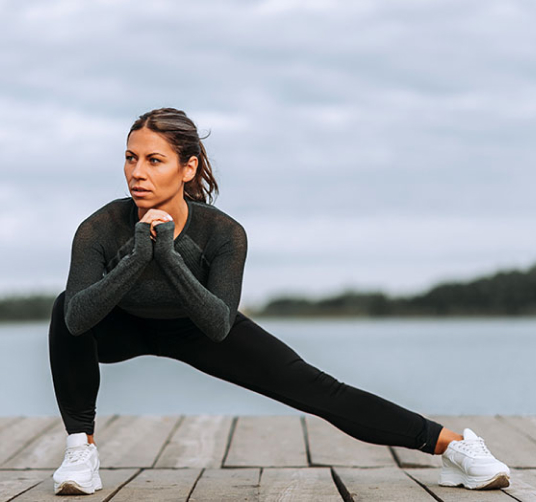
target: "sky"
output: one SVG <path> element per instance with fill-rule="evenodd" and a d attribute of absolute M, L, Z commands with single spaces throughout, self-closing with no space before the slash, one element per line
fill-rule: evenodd
<path fill-rule="evenodd" d="M 536 33 L 536 5 L 533 1 L 459 0 L 359 0 L 172 1 L 131 2 L 119 0 L 0 1 L 2 28 L 0 36 L 0 228 L 0 293 L 62 292 L 66 285 L 73 234 L 82 220 L 111 200 L 128 196 L 123 167 L 126 135 L 133 121 L 146 111 L 168 105 L 185 111 L 199 127 L 221 190 L 214 204 L 243 224 L 249 237 L 241 306 L 256 306 L 277 295 L 323 296 L 349 290 L 381 290 L 390 294 L 411 294 L 448 280 L 466 280 L 502 269 L 526 268 L 536 263 L 535 215 Z"/>

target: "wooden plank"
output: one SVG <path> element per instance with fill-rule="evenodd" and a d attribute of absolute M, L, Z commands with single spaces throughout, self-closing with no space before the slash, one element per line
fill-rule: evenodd
<path fill-rule="evenodd" d="M 197 468 L 216 468 L 221 466 L 228 442 L 232 420 L 232 416 L 214 415 L 185 416 L 164 449 L 155 466 L 157 468 L 180 468 L 184 467 Z"/>
<path fill-rule="evenodd" d="M 189 502 L 229 502 L 246 501 L 251 502 L 259 500 L 259 483 L 260 469 L 248 468 L 242 469 L 209 469 L 204 471 L 188 501 Z"/>
<path fill-rule="evenodd" d="M 251 467 L 296 467 L 307 466 L 307 461 L 302 429 L 299 416 L 245 416 L 238 419 L 227 457 L 224 463 L 225 467 L 236 467 L 240 466 Z"/>
<path fill-rule="evenodd" d="M 536 416 L 510 416 L 498 415 L 498 419 L 502 421 L 509 426 L 513 427 L 517 430 L 522 434 L 529 438 L 532 442 L 536 442 Z"/>
<path fill-rule="evenodd" d="M 320 418 L 308 415 L 305 419 L 311 464 L 318 466 L 324 465 L 329 466 L 347 466 L 364 467 L 397 466 L 388 447 L 359 441 L 336 428 L 328 422 Z"/>
<path fill-rule="evenodd" d="M 45 432 L 37 436 L 12 458 L 8 461 L 2 464 L 2 468 L 14 469 L 19 468 L 50 468 L 54 469 L 60 466 L 64 458 L 67 434 L 64 425 L 60 420 L 55 418 L 53 427 Z M 104 422 L 104 429 L 107 422 L 114 418 L 108 416 L 97 419 L 96 425 Z"/>
<path fill-rule="evenodd" d="M 0 470 L 0 502 L 6 502 L 41 482 L 52 475 L 52 471 L 48 471 L 40 470 L 38 471 Z"/>
<path fill-rule="evenodd" d="M 97 439 L 100 435 L 102 431 L 103 431 L 113 423 L 120 415 L 114 414 L 108 414 L 106 415 L 97 415 L 95 419 L 94 440 L 97 441 Z"/>
<path fill-rule="evenodd" d="M 501 490 L 470 490 L 463 487 L 443 487 L 438 485 L 440 469 L 406 469 L 405 471 L 413 478 L 424 485 L 443 502 L 471 502 L 475 501 L 482 502 L 512 502 L 513 499 L 506 494 Z"/>
<path fill-rule="evenodd" d="M 504 420 L 497 416 L 468 416 L 450 416 L 440 417 L 437 421 L 461 434 L 466 426 L 470 428 L 478 435 L 482 437 L 492 454 L 511 468 L 518 467 L 527 467 L 536 468 L 536 442 L 527 439 L 526 435 L 522 433 Z"/>
<path fill-rule="evenodd" d="M 117 418 L 100 434 L 100 438 L 96 440 L 102 467 L 152 467 L 156 460 L 166 441 L 171 434 L 174 427 L 180 419 L 178 415 L 170 416 L 142 415 L 138 416 L 124 415 Z"/>
<path fill-rule="evenodd" d="M 68 500 L 81 500 L 89 502 L 103 502 L 108 501 L 114 491 L 115 491 L 140 471 L 136 469 L 119 469 L 109 470 L 101 469 L 100 474 L 104 488 L 91 495 L 69 496 Z M 35 487 L 16 498 L 15 502 L 58 502 L 59 498 L 54 494 L 53 481 L 51 477 L 46 479 Z"/>
<path fill-rule="evenodd" d="M 504 489 L 505 492 L 513 496 L 517 500 L 521 502 L 536 502 L 536 471 L 527 469 L 511 469 L 511 483 L 510 487 Z"/>
<path fill-rule="evenodd" d="M 5 427 L 6 427 L 24 418 L 25 417 L 19 416 L 2 416 L 4 417 L 0 417 L 0 431 Z"/>
<path fill-rule="evenodd" d="M 55 426 L 35 438 L 13 457 L 2 464 L 2 468 L 6 468 L 10 469 L 17 468 L 57 468 L 61 463 L 63 459 L 65 446 L 65 438 L 66 436 L 63 424 L 59 420 L 55 420 Z"/>
<path fill-rule="evenodd" d="M 401 467 L 417 468 L 422 467 L 441 467 L 442 464 L 441 455 L 433 455 L 417 450 L 400 447 L 391 447 Z"/>
<path fill-rule="evenodd" d="M 417 483 L 411 479 L 400 469 L 396 467 L 384 467 L 367 469 L 345 468 L 341 468 L 335 467 L 335 472 L 355 502 L 383 502 L 387 501 L 392 502 L 431 502 L 435 500 L 428 492 Z"/>
<path fill-rule="evenodd" d="M 20 417 L 13 421 L 6 420 L 0 432 L 0 465 L 3 468 L 9 468 L 7 461 L 19 451 L 36 439 L 37 437 L 49 428 L 60 423 L 59 418 L 51 416 L 43 416 L 39 417 Z"/>
<path fill-rule="evenodd" d="M 260 481 L 260 501 L 265 502 L 286 502 L 307 501 L 340 502 L 343 500 L 331 476 L 330 468 L 312 467 L 313 468 L 289 469 L 271 468 L 263 469 Z"/>
<path fill-rule="evenodd" d="M 122 487 L 118 494 L 113 497 L 113 502 L 152 502 L 156 501 L 161 502 L 186 502 L 191 491 L 201 473 L 201 469 L 187 469 L 175 470 L 161 469 L 157 470 L 153 469 L 149 469 L 142 472 L 126 485 Z"/>

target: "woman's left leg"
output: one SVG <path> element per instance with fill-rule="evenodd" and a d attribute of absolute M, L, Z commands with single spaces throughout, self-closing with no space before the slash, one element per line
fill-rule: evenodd
<path fill-rule="evenodd" d="M 198 330 L 185 337 L 161 330 L 158 340 L 160 355 L 183 361 L 206 373 L 247 388 L 300 410 L 324 418 L 338 428 L 355 438 L 366 442 L 417 449 L 433 454 L 442 425 L 375 395 L 343 383 L 304 361 L 294 350 L 239 312 L 228 336 L 221 342 L 213 342 Z"/>

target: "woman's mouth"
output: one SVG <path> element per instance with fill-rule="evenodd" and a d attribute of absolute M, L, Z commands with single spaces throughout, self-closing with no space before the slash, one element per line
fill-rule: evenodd
<path fill-rule="evenodd" d="M 133 196 L 142 197 L 149 194 L 150 192 L 151 191 L 141 187 L 134 187 L 131 189 L 131 193 Z"/>

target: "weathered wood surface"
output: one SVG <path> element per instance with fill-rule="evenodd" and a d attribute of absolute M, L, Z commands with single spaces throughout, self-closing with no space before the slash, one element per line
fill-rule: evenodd
<path fill-rule="evenodd" d="M 326 421 L 317 417 L 308 416 L 304 419 L 308 438 L 311 465 L 323 466 L 344 466 L 367 467 L 396 466 L 394 458 L 389 449 L 383 446 L 358 441 L 334 427 Z"/>
<path fill-rule="evenodd" d="M 197 416 L 185 416 L 165 447 L 156 464 L 155 468 L 180 468 L 184 467 L 215 468 L 221 467 L 225 455 L 233 421 L 231 416 L 203 415 Z"/>
<path fill-rule="evenodd" d="M 308 465 L 302 426 L 299 416 L 275 416 L 271 417 L 257 416 L 246 416 L 238 418 L 227 457 L 224 464 L 227 467 L 244 467 L 249 466 L 272 467 L 304 467 Z"/>
<path fill-rule="evenodd" d="M 190 494 L 201 473 L 200 469 L 171 470 L 165 469 L 148 469 L 143 471 L 122 488 L 113 498 L 113 502 L 152 502 L 156 501 L 167 502 L 187 502 Z"/>
<path fill-rule="evenodd" d="M 31 442 L 60 422 L 59 418 L 53 417 L 22 417 L 17 420 L 4 420 L 0 433 L 0 465 L 7 467 L 6 463 L 18 453 L 31 444 Z M 60 443 L 63 448 L 63 443 Z"/>
<path fill-rule="evenodd" d="M 512 475 L 513 481 L 512 485 L 504 490 L 507 493 L 513 496 L 517 500 L 524 502 L 536 502 L 536 470 L 530 469 L 518 469 L 513 471 Z"/>
<path fill-rule="evenodd" d="M 400 469 L 396 467 L 384 467 L 372 469 L 338 468 L 334 470 L 348 491 L 354 501 L 381 502 L 385 501 L 394 502 L 408 501 L 415 502 L 431 502 L 433 499 L 421 486 L 412 480 Z"/>
<path fill-rule="evenodd" d="M 102 467 L 152 467 L 161 451 L 167 439 L 174 429 L 180 418 L 176 416 L 121 416 L 109 424 L 99 435 L 95 434 L 95 440 L 99 451 L 99 455 Z"/>
<path fill-rule="evenodd" d="M 5 501 L 10 500 L 16 496 L 32 488 L 51 476 L 52 472 L 43 470 L 24 471 L 18 470 L 2 470 L 0 473 L 0 500 Z"/>
<path fill-rule="evenodd" d="M 488 502 L 501 501 L 536 502 L 536 417 L 508 416 L 429 416 L 457 433 L 468 427 L 484 438 L 492 453 L 511 466 L 512 485 L 504 490 L 478 491 L 438 486 L 440 457 L 414 450 L 369 444 L 355 440 L 319 418 L 310 416 L 131 416 L 114 415 L 97 417 L 95 436 L 101 460 L 101 477 L 105 488 L 90 496 L 65 497 L 69 500 L 126 502 L 296 501 L 318 502 L 345 501 L 425 501 Z M 66 433 L 59 417 L 0 417 L 0 502 L 20 501 L 43 502 L 60 500 L 54 495 L 51 475 L 63 459 Z"/>
<path fill-rule="evenodd" d="M 341 497 L 332 479 L 329 468 L 313 467 L 311 468 L 289 469 L 279 468 L 275 469 L 271 468 L 264 469 L 261 476 L 260 489 L 260 499 L 264 502 L 289 502 L 299 500 L 308 501 L 339 502 Z"/>
<path fill-rule="evenodd" d="M 260 469 L 254 468 L 245 468 L 243 469 L 213 469 L 205 470 L 202 476 L 199 480 L 188 502 L 226 502 L 249 501 L 258 500 L 258 489 L 259 485 Z"/>
<path fill-rule="evenodd" d="M 100 475 L 103 483 L 103 489 L 98 491 L 92 495 L 83 495 L 60 498 L 53 493 L 53 483 L 50 477 L 45 480 L 31 489 L 23 493 L 14 499 L 17 502 L 57 502 L 63 500 L 82 500 L 90 502 L 104 502 L 109 500 L 112 495 L 120 489 L 140 471 L 136 469 L 127 469 L 109 470 L 105 469 L 100 471 Z M 10 499 L 0 499 L 3 502 Z"/>
<path fill-rule="evenodd" d="M 499 419 L 507 423 L 528 437 L 531 441 L 536 442 L 536 417 L 532 416 L 500 416 Z"/>
<path fill-rule="evenodd" d="M 0 468 L 39 469 L 55 469 L 61 462 L 64 455 L 66 432 L 60 418 L 54 417 L 30 417 L 22 420 L 21 427 L 14 436 L 16 443 L 21 445 L 17 452 L 6 460 L 0 462 Z M 104 416 L 96 418 L 96 428 L 103 424 L 104 428 L 114 417 Z M 12 429 L 17 429 L 16 423 L 3 432 L 7 433 Z M 4 441 L 0 441 L 1 447 L 0 451 L 4 452 Z M 6 444 L 11 445 L 11 437 Z M 4 456 L 0 452 L 0 458 Z"/>

